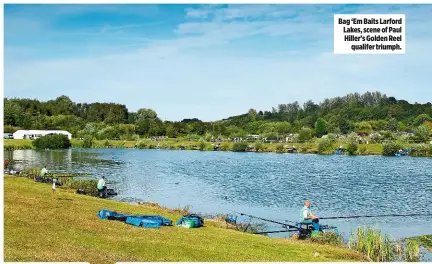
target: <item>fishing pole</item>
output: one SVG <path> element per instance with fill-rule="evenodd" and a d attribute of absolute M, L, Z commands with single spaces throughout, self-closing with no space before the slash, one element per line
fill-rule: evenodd
<path fill-rule="evenodd" d="M 280 225 L 292 228 L 296 228 L 295 226 L 287 224 L 288 223 L 284 223 L 272 220 L 259 217 L 251 215 L 238 212 L 232 211 L 243 216 L 247 216 L 251 218 L 259 219 L 265 221 L 273 223 L 280 224 Z"/>
<path fill-rule="evenodd" d="M 384 217 L 397 217 L 416 216 L 432 216 L 432 213 L 422 214 L 419 213 L 415 214 L 396 214 L 378 215 L 361 215 L 347 216 L 343 216 L 325 217 L 319 217 L 319 219 L 341 219 L 360 218 L 365 218 Z"/>
<path fill-rule="evenodd" d="M 297 230 L 292 230 L 289 229 L 285 230 L 280 230 L 274 231 L 270 231 L 256 232 L 252 234 L 263 234 L 278 233 L 286 233 L 295 231 L 299 231 L 296 229 Z"/>

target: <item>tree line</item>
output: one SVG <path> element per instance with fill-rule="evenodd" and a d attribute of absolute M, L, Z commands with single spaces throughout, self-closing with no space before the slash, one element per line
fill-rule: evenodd
<path fill-rule="evenodd" d="M 280 104 L 270 110 L 261 110 L 251 109 L 245 114 L 211 122 L 204 122 L 196 118 L 184 119 L 178 122 L 168 121 L 162 121 L 154 110 L 147 108 L 142 108 L 135 112 L 130 112 L 125 105 L 113 103 L 75 103 L 68 97 L 63 95 L 53 100 L 43 102 L 35 99 L 4 98 L 4 116 L 5 132 L 12 132 L 18 129 L 39 129 L 48 130 L 57 129 L 66 130 L 72 133 L 74 137 L 91 137 L 99 139 L 135 139 L 139 137 L 166 136 L 173 138 L 182 136 L 245 137 L 250 134 L 258 134 L 268 138 L 277 138 L 292 133 L 305 133 L 320 137 L 328 133 L 341 134 L 347 134 L 353 132 L 368 134 L 374 131 L 408 131 L 418 129 L 419 125 L 432 129 L 432 104 L 429 102 L 425 104 L 413 103 L 387 96 L 378 92 L 367 92 L 363 94 L 355 93 L 333 98 L 326 99 L 318 104 L 310 100 L 301 105 L 296 101 L 285 104 Z"/>

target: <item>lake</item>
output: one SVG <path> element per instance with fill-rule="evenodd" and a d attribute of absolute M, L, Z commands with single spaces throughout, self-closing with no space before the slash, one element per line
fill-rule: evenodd
<path fill-rule="evenodd" d="M 189 206 L 192 211 L 207 214 L 241 212 L 279 221 L 298 221 L 304 199 L 312 200 L 312 211 L 321 217 L 357 215 L 427 213 L 431 213 L 432 195 L 432 158 L 364 156 L 328 156 L 299 154 L 212 152 L 164 150 L 115 149 L 72 149 L 59 151 L 18 150 L 11 152 L 5 152 L 5 158 L 12 158 L 18 160 L 17 167 L 41 167 L 46 164 L 49 171 L 92 172 L 95 178 L 104 174 L 120 194 L 113 199 L 130 202 L 152 201 L 171 208 L 175 208 Z M 389 217 L 385 218 L 374 218 L 331 220 L 321 220 L 323 224 L 335 225 L 347 236 L 353 228 L 363 225 L 374 226 L 388 232 L 395 238 L 400 238 L 432 233 L 432 225 L 429 217 Z M 120 162 L 116 163 L 111 160 L 113 155 L 118 156 Z"/>

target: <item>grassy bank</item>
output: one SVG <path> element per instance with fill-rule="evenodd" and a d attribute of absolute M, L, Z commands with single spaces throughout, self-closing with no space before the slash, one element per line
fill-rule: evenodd
<path fill-rule="evenodd" d="M 94 140 L 92 148 L 104 148 L 110 145 L 112 148 L 132 148 L 137 144 L 139 148 L 148 149 L 155 149 L 158 145 L 160 149 L 182 149 L 183 146 L 187 150 L 212 150 L 215 143 L 191 141 L 170 139 L 165 141 L 159 142 L 149 140 L 133 141 L 111 140 Z M 266 143 L 261 146 L 259 152 L 287 152 L 287 146 L 292 147 L 294 144 L 299 153 L 305 153 L 314 154 L 318 153 L 317 143 L 295 143 L 283 144 L 273 143 L 275 144 Z M 18 139 L 16 140 L 4 139 L 4 150 L 33 149 L 32 142 L 31 140 L 22 140 Z M 368 155 L 381 155 L 383 148 L 381 144 L 370 144 L 366 145 L 360 145 L 359 150 L 359 154 Z M 231 151 L 233 148 L 234 142 L 224 142 L 220 143 L 221 151 Z M 73 148 L 81 148 L 83 144 L 83 140 L 73 139 L 71 141 Z M 334 149 L 344 144 L 338 142 L 333 145 Z M 247 143 L 250 145 L 255 146 L 255 143 Z M 285 149 L 282 147 L 285 145 Z"/>
<path fill-rule="evenodd" d="M 92 148 L 104 148 L 108 147 L 117 148 L 132 148 L 136 147 L 142 149 L 154 149 L 158 147 L 161 149 L 178 150 L 182 149 L 189 150 L 213 151 L 214 146 L 219 144 L 221 151 L 234 151 L 241 148 L 243 152 L 247 146 L 254 148 L 254 152 L 264 152 L 287 153 L 289 148 L 295 146 L 298 153 L 311 154 L 333 154 L 335 149 L 342 145 L 347 150 L 347 143 L 340 141 L 334 141 L 326 150 L 319 153 L 319 140 L 305 143 L 290 143 L 286 144 L 278 143 L 258 143 L 254 142 L 244 143 L 238 143 L 228 142 L 216 143 L 193 141 L 174 139 L 170 139 L 163 141 L 153 141 L 149 139 L 143 139 L 139 141 L 109 140 L 93 140 Z M 396 153 L 400 148 L 411 148 L 414 150 L 408 155 L 420 157 L 432 157 L 432 145 L 428 144 L 416 144 L 400 143 L 396 149 L 392 150 L 392 153 Z M 383 144 L 360 144 L 355 155 L 383 155 Z M 34 149 L 31 140 L 16 140 L 4 139 L 4 150 Z M 82 148 L 84 141 L 76 139 L 71 139 L 72 148 Z"/>
<path fill-rule="evenodd" d="M 5 243 L 4 253 L 6 261 L 87 261 L 93 263 L 113 263 L 117 261 L 358 261 L 363 259 L 356 252 L 342 248 L 284 239 L 273 239 L 218 227 L 211 224 L 199 229 L 188 229 L 177 227 L 164 227 L 160 229 L 144 229 L 131 226 L 121 222 L 102 220 L 96 216 L 96 212 L 103 208 L 127 213 L 148 214 L 159 214 L 175 221 L 182 216 L 157 207 L 134 205 L 80 195 L 59 189 L 57 199 L 52 199 L 50 185 L 38 183 L 24 178 L 5 177 L 4 182 L 5 195 L 4 199 L 5 219 L 4 235 Z"/>

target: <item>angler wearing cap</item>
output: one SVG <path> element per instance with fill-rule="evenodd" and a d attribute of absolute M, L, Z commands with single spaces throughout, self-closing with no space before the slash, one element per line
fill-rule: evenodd
<path fill-rule="evenodd" d="M 308 199 L 304 202 L 304 206 L 301 210 L 300 221 L 302 223 L 308 224 L 312 224 L 313 228 L 315 231 L 319 231 L 320 229 L 319 218 L 313 214 L 312 213 L 310 210 L 311 203 Z"/>

